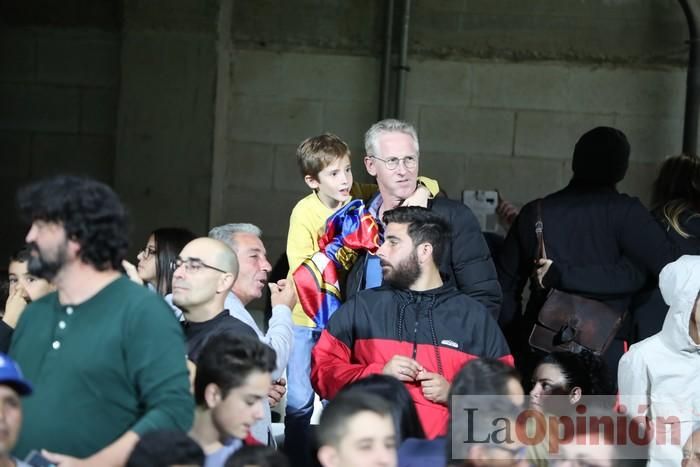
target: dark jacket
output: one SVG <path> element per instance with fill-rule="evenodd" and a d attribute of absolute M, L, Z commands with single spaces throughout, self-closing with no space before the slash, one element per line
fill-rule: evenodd
<path fill-rule="evenodd" d="M 634 297 L 631 307 L 634 327 L 633 341 L 637 342 L 647 338 L 661 331 L 664 320 L 669 307 L 664 301 L 659 290 L 657 277 L 650 277 L 645 288 Z M 690 236 L 686 239 L 664 221 L 662 213 L 654 213 L 662 227 L 666 232 L 675 249 L 674 253 L 679 256 L 686 255 L 700 255 L 700 216 L 692 212 L 686 212 L 680 216 L 679 221 L 680 226 Z"/>
<path fill-rule="evenodd" d="M 445 198 L 436 198 L 429 201 L 428 208 L 445 218 L 451 227 L 451 239 L 444 252 L 439 265 L 441 273 L 453 280 L 460 291 L 482 303 L 493 316 L 497 319 L 501 305 L 501 290 L 499 285 L 496 271 L 477 219 L 468 207 L 461 203 Z M 346 297 L 351 297 L 360 290 L 365 289 L 364 280 L 367 256 L 363 255 L 357 260 L 348 276 L 345 288 Z M 372 199 L 367 204 L 372 204 Z"/>
<path fill-rule="evenodd" d="M 188 359 L 196 363 L 202 350 L 210 337 L 224 333 L 235 335 L 246 335 L 258 341 L 258 337 L 253 329 L 242 321 L 234 317 L 230 316 L 228 310 L 224 310 L 210 320 L 202 322 L 193 322 L 183 321 L 181 324 L 185 337 Z"/>
<path fill-rule="evenodd" d="M 381 374 L 386 363 L 396 355 L 403 355 L 415 359 L 428 371 L 440 374 L 450 382 L 466 362 L 479 357 L 499 358 L 511 364 L 513 360 L 505 340 L 495 320 L 481 303 L 459 292 L 453 285 L 448 283 L 439 288 L 423 292 L 396 289 L 386 286 L 361 291 L 348 301 L 333 315 L 312 352 L 311 382 L 321 398 L 330 399 L 345 385 L 371 374 Z M 426 435 L 430 438 L 443 434 L 447 426 L 448 410 L 445 406 L 428 401 L 422 394 L 420 383 L 406 383 L 407 387 L 414 401 Z"/>
<path fill-rule="evenodd" d="M 565 189 L 545 197 L 541 203 L 544 238 L 547 256 L 554 261 L 553 273 L 546 276 L 545 285 L 601 301 L 620 311 L 625 311 L 629 306 L 631 296 L 642 288 L 649 274 L 656 276 L 667 263 L 675 259 L 673 249 L 658 224 L 638 199 L 619 193 L 612 187 L 583 185 L 572 181 Z M 535 225 L 537 218 L 537 200 L 524 206 L 509 232 L 497 261 L 499 277 L 505 294 L 500 323 L 506 325 L 521 315 L 520 303 L 523 289 L 532 272 L 537 252 Z M 527 317 L 534 320 L 546 296 L 546 292 L 531 286 L 531 295 L 526 312 Z"/>

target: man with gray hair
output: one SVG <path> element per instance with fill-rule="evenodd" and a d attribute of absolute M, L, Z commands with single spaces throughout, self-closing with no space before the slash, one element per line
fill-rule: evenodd
<path fill-rule="evenodd" d="M 275 444 L 271 437 L 267 440 L 262 437 L 260 431 L 261 426 L 269 427 L 270 419 L 270 407 L 274 407 L 280 400 L 286 391 L 286 381 L 281 377 L 287 365 L 291 351 L 293 326 L 291 311 L 296 303 L 296 294 L 293 285 L 284 280 L 268 284 L 268 276 L 272 268 L 266 256 L 266 250 L 261 239 L 262 231 L 255 225 L 247 223 L 230 223 L 212 228 L 209 233 L 209 237 L 224 242 L 235 252 L 239 265 L 238 275 L 226 298 L 224 306 L 232 316 L 244 322 L 254 330 L 260 340 L 276 352 L 276 368 L 272 375 L 273 383 L 268 395 L 268 402 L 265 406 L 264 420 L 254 426 L 252 430 L 253 436 L 260 441 Z M 272 316 L 269 322 L 267 334 L 262 332 L 252 316 L 245 307 L 254 300 L 262 297 L 265 286 L 270 288 L 272 309 Z"/>
<path fill-rule="evenodd" d="M 262 232 L 256 225 L 245 223 L 231 223 L 212 228 L 209 233 L 209 237 L 219 240 L 227 244 L 236 254 L 239 265 L 239 273 L 226 299 L 225 306 L 231 315 L 247 324 L 254 329 L 260 340 L 275 350 L 277 357 L 276 362 L 277 366 L 272 379 L 277 381 L 286 368 L 291 350 L 293 326 L 291 311 L 296 302 L 295 288 L 285 279 L 268 285 L 268 276 L 272 268 L 266 256 L 266 251 L 261 238 Z M 269 285 L 271 293 L 272 313 L 267 333 L 263 333 L 245 307 L 254 300 L 262 297 L 264 288 Z"/>
<path fill-rule="evenodd" d="M 495 268 L 478 222 L 468 207 L 461 203 L 444 198 L 430 199 L 427 208 L 442 216 L 450 225 L 453 233 L 445 251 L 439 261 L 440 271 L 455 282 L 459 291 L 481 302 L 496 319 L 500 311 L 501 293 Z M 417 176 L 419 169 L 419 144 L 415 128 L 409 123 L 393 119 L 386 119 L 372 125 L 365 135 L 365 167 L 368 173 L 376 178 L 380 192 L 368 201 L 368 209 L 383 231 L 381 220 L 384 213 L 397 207 L 417 190 Z M 347 280 L 346 295 L 350 297 L 360 290 L 381 286 L 383 279 L 379 258 L 368 254 L 356 262 Z"/>

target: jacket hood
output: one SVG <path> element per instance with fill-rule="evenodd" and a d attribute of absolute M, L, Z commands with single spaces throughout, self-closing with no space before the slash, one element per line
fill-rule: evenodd
<path fill-rule="evenodd" d="M 700 290 L 700 256 L 684 255 L 676 261 L 665 266 L 659 276 L 659 287 L 665 302 L 670 307 L 665 319 L 661 333 L 661 337 L 667 346 L 676 350 L 697 352 L 700 345 L 696 344 L 690 336 L 690 320 L 691 314 L 694 310 L 697 297 Z"/>
<path fill-rule="evenodd" d="M 427 300 L 432 300 L 436 303 L 438 303 L 460 294 L 453 280 L 443 275 L 443 284 L 439 287 L 433 289 L 422 291 L 416 291 L 408 289 L 396 289 L 386 284 L 381 287 L 392 290 L 395 295 L 399 296 L 401 301 L 416 302 Z"/>

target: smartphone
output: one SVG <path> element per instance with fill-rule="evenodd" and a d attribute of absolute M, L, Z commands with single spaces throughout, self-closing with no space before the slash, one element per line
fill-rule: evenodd
<path fill-rule="evenodd" d="M 40 451 L 33 450 L 25 457 L 25 462 L 34 467 L 56 467 L 56 465 L 41 455 Z"/>

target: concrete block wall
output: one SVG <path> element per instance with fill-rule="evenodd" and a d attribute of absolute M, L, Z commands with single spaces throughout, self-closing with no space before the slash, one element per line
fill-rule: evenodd
<path fill-rule="evenodd" d="M 374 84 L 378 79 L 378 61 L 367 57 L 266 52 L 251 50 L 235 50 L 232 58 L 231 91 L 227 129 L 228 151 L 222 158 L 220 172 L 212 174 L 214 179 L 221 178 L 225 201 L 220 210 L 212 212 L 211 224 L 230 222 L 253 222 L 263 229 L 267 247 L 273 260 L 284 252 L 290 212 L 296 202 L 309 192 L 296 167 L 295 148 L 304 138 L 327 131 L 337 133 L 351 145 L 355 177 L 368 182 L 361 160 L 364 130 L 376 118 L 378 89 Z"/>
<path fill-rule="evenodd" d="M 443 59 L 473 59 L 525 61 L 560 60 L 577 62 L 647 64 L 670 63 L 678 65 L 685 62 L 687 26 L 678 0 L 413 0 L 411 8 L 409 51 L 411 55 Z M 232 28 L 233 39 L 243 48 L 260 48 L 277 51 L 316 51 L 377 56 L 381 54 L 386 2 L 367 0 L 236 0 Z M 400 1 L 397 5 L 395 28 L 401 25 Z"/>
<path fill-rule="evenodd" d="M 179 0 L 166 3 L 157 0 L 145 1 L 128 0 L 124 4 L 124 20 L 122 56 L 122 83 L 119 104 L 115 187 L 129 207 L 133 225 L 131 254 L 134 261 L 137 252 L 144 244 L 150 232 L 159 227 L 185 227 L 200 235 L 206 235 L 208 227 L 214 130 L 217 53 L 217 25 L 220 1 L 216 0 Z"/>
<path fill-rule="evenodd" d="M 84 24 L 39 25 L 18 21 L 0 28 L 0 204 L 0 210 L 10 216 L 11 221 L 0 232 L 0 258 L 6 258 L 10 252 L 22 243 L 25 232 L 15 217 L 15 193 L 18 187 L 33 179 L 57 173 L 74 173 L 90 175 L 107 182 L 112 182 L 114 161 L 114 141 L 119 87 L 120 51 L 120 35 L 108 27 L 100 29 Z"/>
<path fill-rule="evenodd" d="M 678 153 L 681 147 L 687 28 L 680 5 L 674 0 L 544 0 L 524 2 L 520 0 L 419 0 L 412 2 L 405 118 L 417 124 L 422 144 L 422 173 L 437 178 L 451 197 L 459 197 L 462 189 L 499 189 L 506 198 L 520 204 L 564 186 L 570 178 L 570 157 L 577 137 L 596 125 L 615 125 L 627 133 L 633 148 L 630 174 L 620 187 L 646 200 L 658 163 L 665 155 Z M 377 117 L 380 57 L 385 13 L 383 2 L 351 2 L 307 0 L 280 1 L 235 0 L 232 27 L 232 68 L 226 128 L 228 146 L 212 179 L 225 179 L 221 186 L 222 198 L 230 201 L 212 208 L 212 222 L 251 221 L 263 227 L 273 257 L 283 252 L 289 212 L 298 198 L 308 193 L 294 165 L 294 148 L 303 138 L 329 130 L 344 137 L 353 148 L 355 178 L 366 177 L 362 163 L 362 134 Z"/>
<path fill-rule="evenodd" d="M 522 203 L 562 186 L 570 179 L 570 160 L 574 145 L 580 135 L 594 126 L 603 125 L 618 127 L 628 135 L 632 148 L 632 171 L 621 187 L 648 201 L 650 176 L 664 156 L 680 153 L 685 86 L 685 71 L 677 68 L 648 69 L 548 63 L 524 64 L 469 62 L 463 63 L 425 60 L 412 62 L 408 83 L 408 118 L 417 124 L 422 143 L 423 171 L 430 175 L 433 163 L 438 177 L 448 174 L 444 187 L 450 195 L 458 196 L 463 188 L 485 189 L 498 188 L 506 198 Z M 435 76 L 452 75 L 452 83 L 435 82 Z M 456 86 L 454 76 L 462 76 Z M 455 176 L 462 169 L 463 177 Z M 430 86 L 430 95 L 424 90 Z"/>
<path fill-rule="evenodd" d="M 288 217 L 294 203 L 308 192 L 297 171 L 293 151 L 303 138 L 326 131 L 336 132 L 352 145 L 356 179 L 368 181 L 361 162 L 363 132 L 377 117 L 384 3 L 371 0 L 69 0 L 50 5 L 43 0 L 3 2 L 0 41 L 0 209 L 11 210 L 16 186 L 29 178 L 59 171 L 84 172 L 112 182 L 130 207 L 135 223 L 134 244 L 140 246 L 149 230 L 164 225 L 183 225 L 201 233 L 219 222 L 250 221 L 263 227 L 272 259 L 284 251 Z M 577 137 L 593 125 L 615 125 L 627 132 L 633 147 L 632 167 L 622 188 L 644 198 L 660 157 L 680 151 L 684 90 L 687 29 L 677 0 L 474 0 L 415 0 L 411 24 L 406 117 L 417 125 L 422 140 L 422 172 L 435 177 L 453 198 L 464 188 L 499 188 L 505 196 L 519 204 L 563 186 L 569 178 L 569 157 Z M 0 245 L 18 244 L 22 228 L 13 225 L 0 233 Z"/>
<path fill-rule="evenodd" d="M 632 161 L 628 177 L 620 188 L 648 201 L 649 187 L 661 158 L 681 151 L 685 71 L 674 67 L 648 69 L 619 66 L 606 67 L 551 62 L 523 64 L 479 61 L 453 61 L 413 58 L 407 84 L 407 118 L 417 126 L 421 143 L 421 173 L 438 179 L 450 197 L 459 198 L 463 189 L 499 189 L 504 197 L 520 204 L 565 186 L 571 176 L 570 159 L 575 142 L 582 133 L 597 125 L 617 126 L 627 134 L 632 146 Z M 237 50 L 234 54 L 228 122 L 229 147 L 224 169 L 226 205 L 214 215 L 213 222 L 254 222 L 263 228 L 271 258 L 283 253 L 289 214 L 296 200 L 308 193 L 295 165 L 294 149 L 303 138 L 329 130 L 348 140 L 354 153 L 353 165 L 355 178 L 368 179 L 361 160 L 363 132 L 376 120 L 379 64 L 375 58 L 343 55 L 283 53 L 258 50 Z"/>

